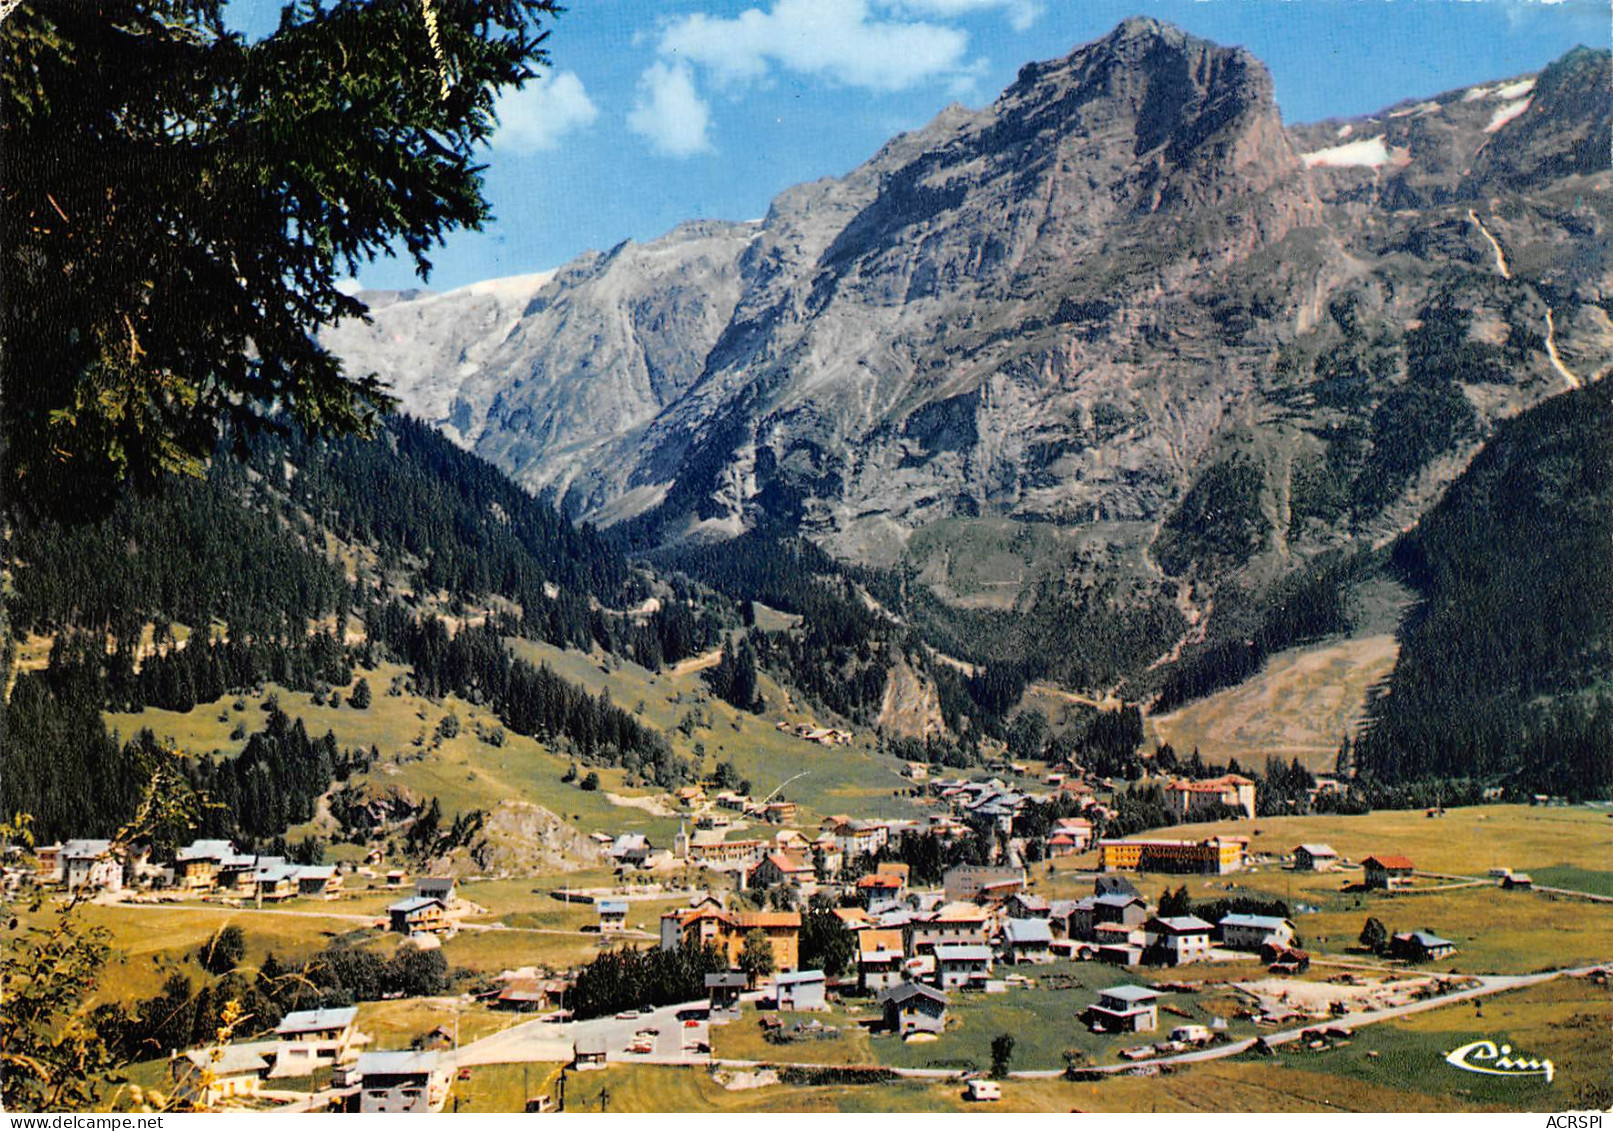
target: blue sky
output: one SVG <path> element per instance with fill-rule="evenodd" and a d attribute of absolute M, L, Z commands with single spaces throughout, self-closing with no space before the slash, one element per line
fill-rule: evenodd
<path fill-rule="evenodd" d="M 951 101 L 979 107 L 989 103 L 1025 62 L 1063 56 L 1133 14 L 1149 14 L 1221 43 L 1246 45 L 1271 68 L 1286 121 L 1368 113 L 1399 100 L 1538 69 L 1578 43 L 1606 47 L 1611 29 L 1606 0 L 1012 0 L 572 0 L 549 41 L 553 67 L 505 105 L 485 176 L 497 220 L 482 233 L 459 233 L 434 255 L 433 290 L 555 267 L 587 249 L 655 237 L 685 218 L 759 218 L 775 193 L 793 183 L 849 171 L 896 132 L 923 124 Z M 232 0 L 231 13 L 248 32 L 271 29 L 279 4 L 262 0 Z M 360 272 L 366 287 L 419 286 L 408 263 L 394 260 Z"/>

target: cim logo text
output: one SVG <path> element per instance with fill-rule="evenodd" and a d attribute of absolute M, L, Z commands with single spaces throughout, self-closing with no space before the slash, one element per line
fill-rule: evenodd
<path fill-rule="evenodd" d="M 1550 1059 L 1537 1059 L 1521 1055 L 1513 1055 L 1512 1046 L 1504 1044 L 1499 1045 L 1489 1040 L 1477 1040 L 1450 1052 L 1446 1057 L 1448 1063 L 1462 1070 L 1488 1075 L 1514 1077 L 1528 1077 L 1541 1076 L 1549 1084 L 1554 1078 L 1554 1065 Z"/>

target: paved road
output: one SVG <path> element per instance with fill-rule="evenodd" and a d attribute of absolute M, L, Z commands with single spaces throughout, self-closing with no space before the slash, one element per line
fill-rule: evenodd
<path fill-rule="evenodd" d="M 570 1060 L 573 1042 L 585 1036 L 605 1036 L 609 1060 L 616 1062 L 685 1065 L 714 1065 L 742 1069 L 768 1067 L 771 1062 L 712 1057 L 694 1050 L 696 1042 L 709 1043 L 709 1028 L 703 1023 L 697 1028 L 685 1030 L 674 1015 L 682 1009 L 705 1009 L 703 1001 L 648 1011 L 635 1020 L 604 1019 L 560 1025 L 542 1021 L 528 1022 L 465 1047 L 459 1052 L 459 1065 Z M 1471 976 L 1478 984 L 1458 991 L 1394 1007 L 1310 1022 L 1303 1026 L 1262 1035 L 1267 1046 L 1275 1047 L 1299 1041 L 1308 1030 L 1324 1027 L 1350 1030 L 1553 980 L 1558 977 L 1586 974 L 1607 964 L 1595 964 L 1583 967 L 1525 975 Z M 1124 1073 L 1155 1066 L 1189 1064 L 1235 1056 L 1250 1050 L 1261 1038 L 1256 1037 L 1194 1051 L 1112 1065 L 1092 1066 L 1090 1071 L 1108 1074 Z M 636 1030 L 648 1027 L 661 1029 L 653 1054 L 630 1054 L 625 1051 Z M 891 1067 L 895 1075 L 920 1079 L 949 1079 L 963 1075 L 956 1069 Z M 1012 1071 L 1010 1076 L 1021 1079 L 1053 1079 L 1065 1074 L 1062 1069 Z M 801 1067 L 834 1067 L 830 1065 L 805 1064 Z"/>
<path fill-rule="evenodd" d="M 1542 983 L 1562 976 L 1585 974 L 1606 964 L 1596 964 L 1585 967 L 1526 975 L 1474 976 L 1479 985 L 1463 990 L 1394 1007 L 1310 1022 L 1301 1028 L 1283 1030 L 1262 1036 L 1267 1046 L 1278 1046 L 1300 1040 L 1304 1032 L 1319 1028 L 1338 1028 L 1352 1031 L 1365 1026 L 1459 1003 L 1468 1000 Z M 1090 1071 L 1113 1074 L 1150 1066 L 1199 1062 L 1234 1056 L 1253 1048 L 1260 1038 L 1248 1039 L 1186 1053 L 1113 1065 L 1093 1066 Z M 1063 1070 L 1017 1070 L 1012 1076 L 1022 1078 L 1053 1078 L 1063 1075 Z"/>

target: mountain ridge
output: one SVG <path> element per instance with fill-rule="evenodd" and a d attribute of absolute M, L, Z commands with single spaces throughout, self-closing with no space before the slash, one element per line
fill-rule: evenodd
<path fill-rule="evenodd" d="M 610 256 L 621 271 L 658 248 L 676 269 L 632 280 L 630 303 L 590 309 L 604 294 L 551 282 L 545 292 L 572 305 L 529 305 L 527 336 L 562 344 L 566 364 L 533 383 L 553 354 L 509 349 L 477 374 L 483 406 L 455 418 L 481 422 L 459 436 L 522 482 L 643 549 L 758 530 L 810 538 L 846 562 L 912 570 L 949 593 L 944 530 L 990 520 L 1059 531 L 1057 554 L 1033 555 L 998 600 L 1016 606 L 1106 572 L 1164 591 L 1189 611 L 1232 578 L 1259 586 L 1332 549 L 1390 540 L 1433 503 L 1499 421 L 1577 379 L 1594 380 L 1613 348 L 1606 304 L 1608 175 L 1587 158 L 1608 133 L 1607 100 L 1592 100 L 1599 52 L 1571 53 L 1534 76 L 1467 88 L 1348 121 L 1284 125 L 1264 66 L 1244 49 L 1223 47 L 1142 17 L 1058 60 L 1031 64 L 984 110 L 951 107 L 847 174 L 785 189 L 762 221 L 585 256 L 573 265 L 581 278 Z M 669 329 L 684 345 L 655 392 L 653 349 L 618 367 L 640 323 Z M 582 312 L 627 329 L 597 343 Z M 568 432 L 545 398 L 566 385 Z M 605 434 L 584 419 L 604 401 Z"/>

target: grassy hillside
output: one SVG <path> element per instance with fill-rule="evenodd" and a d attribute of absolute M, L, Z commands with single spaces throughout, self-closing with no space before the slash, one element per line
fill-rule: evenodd
<path fill-rule="evenodd" d="M 1341 740 L 1354 734 L 1365 715 L 1369 690 L 1389 676 L 1399 646 L 1394 636 L 1388 633 L 1344 639 L 1275 654 L 1261 671 L 1246 682 L 1164 714 L 1147 716 L 1147 732 L 1153 742 L 1168 742 L 1181 754 L 1197 748 L 1208 763 L 1224 763 L 1235 757 L 1244 766 L 1262 766 L 1266 757 L 1297 758 L 1308 768 L 1319 773 L 1333 768 Z"/>

